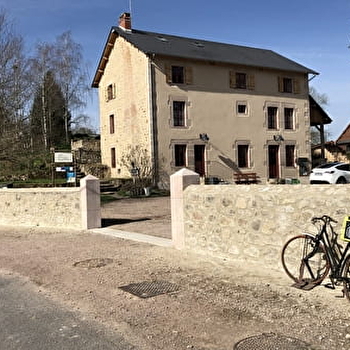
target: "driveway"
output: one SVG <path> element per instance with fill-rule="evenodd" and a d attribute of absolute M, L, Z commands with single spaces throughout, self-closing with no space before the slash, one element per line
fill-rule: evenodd
<path fill-rule="evenodd" d="M 170 201 L 170 197 L 145 197 L 143 198 L 127 198 L 119 199 L 102 205 L 101 211 L 102 219 L 102 226 L 125 231 L 141 233 L 171 239 L 171 224 Z"/>

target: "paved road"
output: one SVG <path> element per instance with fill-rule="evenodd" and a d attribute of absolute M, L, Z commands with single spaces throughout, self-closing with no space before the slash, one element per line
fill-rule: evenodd
<path fill-rule="evenodd" d="M 87 350 L 97 349 L 110 350 L 136 350 L 136 348 L 129 344 L 119 336 L 109 334 L 101 328 L 98 329 L 96 325 L 77 319 L 77 316 L 54 303 L 50 301 L 31 287 L 30 283 L 18 278 L 6 276 L 0 276 L 0 349 L 13 350 L 78 350 L 82 349 Z"/>

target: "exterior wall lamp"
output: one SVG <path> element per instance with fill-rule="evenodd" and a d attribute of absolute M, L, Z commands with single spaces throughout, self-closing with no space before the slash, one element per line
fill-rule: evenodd
<path fill-rule="evenodd" d="M 206 133 L 203 133 L 199 134 L 200 141 L 201 140 L 205 142 L 209 141 L 209 137 Z"/>
<path fill-rule="evenodd" d="M 273 137 L 274 141 L 279 142 L 284 141 L 284 139 L 282 135 L 274 135 Z"/>

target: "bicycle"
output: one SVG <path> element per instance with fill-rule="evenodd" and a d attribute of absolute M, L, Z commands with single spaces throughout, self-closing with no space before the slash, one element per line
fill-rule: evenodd
<path fill-rule="evenodd" d="M 318 233 L 314 235 L 306 233 L 296 236 L 288 240 L 283 247 L 281 255 L 283 268 L 289 277 L 295 282 L 292 286 L 305 290 L 309 290 L 320 284 L 326 277 L 331 270 L 330 275 L 331 284 L 327 286 L 333 289 L 339 284 L 343 284 L 343 293 L 350 302 L 350 254 L 348 254 L 350 247 L 350 242 L 348 241 L 344 251 L 341 245 L 337 241 L 337 235 L 333 229 L 332 223 L 338 222 L 325 214 L 321 217 L 315 217 L 311 220 L 314 225 L 318 227 Z"/>

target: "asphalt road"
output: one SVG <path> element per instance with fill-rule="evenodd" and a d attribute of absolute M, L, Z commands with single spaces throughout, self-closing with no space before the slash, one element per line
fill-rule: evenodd
<path fill-rule="evenodd" d="M 82 349 L 86 350 L 99 349 L 107 350 L 111 349 L 116 350 L 136 350 L 136 348 L 129 344 L 119 335 L 112 334 L 94 324 L 78 319 L 77 315 L 47 299 L 33 288 L 30 283 L 17 277 L 0 275 L 0 350 L 63 350 L 78 350 Z"/>

